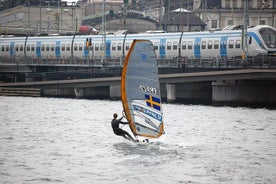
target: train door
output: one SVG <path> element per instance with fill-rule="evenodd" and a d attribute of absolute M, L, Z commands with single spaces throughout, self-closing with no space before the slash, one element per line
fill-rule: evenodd
<path fill-rule="evenodd" d="M 195 38 L 194 47 L 194 54 L 195 58 L 198 58 L 196 59 L 200 58 L 201 54 L 200 49 L 201 38 Z"/>
<path fill-rule="evenodd" d="M 60 49 L 61 45 L 61 41 L 56 41 L 56 45 L 55 54 L 57 59 L 60 59 L 61 55 Z"/>
<path fill-rule="evenodd" d="M 162 39 L 160 39 L 160 45 L 159 54 L 160 58 L 161 58 L 165 59 L 166 57 L 166 50 L 165 52 L 166 44 L 166 39 L 164 38 Z"/>
<path fill-rule="evenodd" d="M 227 38 L 229 37 L 225 36 L 222 36 L 220 42 L 220 54 L 222 58 L 228 57 L 227 56 Z"/>
<path fill-rule="evenodd" d="M 41 41 L 38 41 L 36 44 L 36 56 L 37 58 L 41 58 Z"/>

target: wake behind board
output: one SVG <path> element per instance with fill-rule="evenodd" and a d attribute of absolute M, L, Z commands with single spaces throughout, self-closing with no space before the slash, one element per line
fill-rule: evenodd
<path fill-rule="evenodd" d="M 143 138 L 138 140 L 144 140 L 148 138 L 157 138 L 161 136 L 164 132 L 164 128 L 162 107 L 160 89 L 157 61 L 156 56 L 153 45 L 149 40 L 134 40 L 131 45 L 131 47 L 126 58 L 122 72 L 121 81 L 121 98 L 126 119 L 129 123 L 130 128 L 133 134 L 137 137 Z"/>

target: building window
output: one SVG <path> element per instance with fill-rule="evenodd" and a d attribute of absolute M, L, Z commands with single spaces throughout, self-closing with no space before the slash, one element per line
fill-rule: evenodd
<path fill-rule="evenodd" d="M 237 0 L 232 0 L 232 6 L 233 8 L 237 8 Z"/>
<path fill-rule="evenodd" d="M 230 8 L 230 0 L 225 0 L 225 8 Z"/>
<path fill-rule="evenodd" d="M 266 21 L 264 20 L 260 20 L 260 25 L 266 25 Z"/>
<path fill-rule="evenodd" d="M 232 20 L 227 20 L 227 25 L 233 25 L 233 24 Z"/>
<path fill-rule="evenodd" d="M 217 20 L 212 20 L 211 23 L 211 28 L 217 28 Z"/>

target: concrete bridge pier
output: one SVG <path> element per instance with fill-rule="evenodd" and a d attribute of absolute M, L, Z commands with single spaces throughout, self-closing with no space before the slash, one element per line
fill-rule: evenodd
<path fill-rule="evenodd" d="M 276 81 L 251 80 L 249 81 L 245 80 L 243 81 L 222 81 L 212 82 L 212 100 L 214 105 L 247 105 L 255 107 L 264 106 L 276 106 Z"/>
<path fill-rule="evenodd" d="M 120 85 L 111 85 L 110 88 L 109 93 L 111 101 L 112 100 L 116 100 L 121 98 L 121 96 Z"/>
<path fill-rule="evenodd" d="M 167 101 L 168 103 L 172 103 L 176 101 L 176 85 L 174 84 L 167 84 L 165 85 L 166 89 L 167 97 Z"/>

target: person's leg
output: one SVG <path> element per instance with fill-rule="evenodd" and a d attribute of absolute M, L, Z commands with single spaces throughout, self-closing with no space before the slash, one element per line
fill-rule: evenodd
<path fill-rule="evenodd" d="M 122 129 L 123 135 L 125 138 L 133 141 L 136 142 L 136 140 L 127 132 L 123 130 Z"/>

